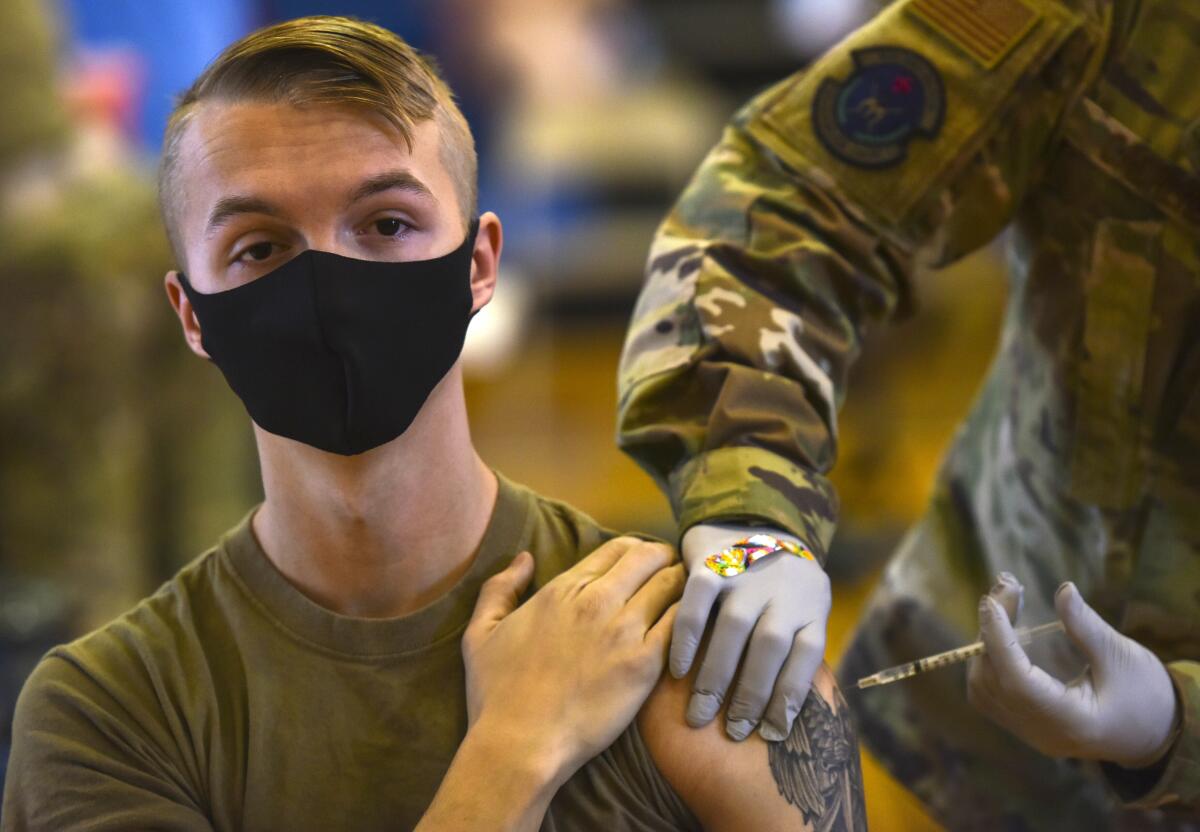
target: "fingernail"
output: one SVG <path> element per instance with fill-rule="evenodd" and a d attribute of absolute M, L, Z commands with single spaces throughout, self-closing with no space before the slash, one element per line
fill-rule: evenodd
<path fill-rule="evenodd" d="M 1073 585 L 1071 581 L 1066 581 L 1061 584 L 1056 591 L 1056 595 L 1066 590 Z"/>
<path fill-rule="evenodd" d="M 745 739 L 754 729 L 754 723 L 748 720 L 736 719 L 727 720 L 726 727 L 726 733 L 732 739 L 739 742 Z"/>
<path fill-rule="evenodd" d="M 695 694 L 690 701 L 686 717 L 689 724 L 693 727 L 700 727 L 705 725 L 713 719 L 719 710 L 721 701 L 711 694 Z"/>
<path fill-rule="evenodd" d="M 1020 586 L 1014 575 L 1008 572 L 1002 572 L 998 574 L 995 582 L 989 591 L 989 595 L 997 595 L 1007 590 L 1011 590 Z"/>
<path fill-rule="evenodd" d="M 773 742 L 777 742 L 786 739 L 786 734 L 780 729 L 771 723 L 764 721 L 759 725 L 759 734 L 765 740 Z"/>

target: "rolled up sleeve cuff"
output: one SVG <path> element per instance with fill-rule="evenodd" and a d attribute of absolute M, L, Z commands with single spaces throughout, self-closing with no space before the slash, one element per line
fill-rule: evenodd
<path fill-rule="evenodd" d="M 807 470 L 772 452 L 752 447 L 726 447 L 700 454 L 678 468 L 670 477 L 670 496 L 681 536 L 689 527 L 706 522 L 760 522 L 793 534 L 807 545 L 823 566 L 836 525 L 837 501 L 833 488 L 823 476 Z"/>
<path fill-rule="evenodd" d="M 1134 808 L 1152 808 L 1171 805 L 1200 806 L 1200 663 L 1189 661 L 1177 661 L 1166 666 L 1175 688 L 1181 710 L 1180 733 L 1164 761 L 1146 770 L 1132 771 L 1105 762 L 1101 767 L 1110 784 L 1127 807 Z"/>

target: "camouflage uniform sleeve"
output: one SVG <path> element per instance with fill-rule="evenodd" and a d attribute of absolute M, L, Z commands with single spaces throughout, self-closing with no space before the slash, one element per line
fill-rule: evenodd
<path fill-rule="evenodd" d="M 869 328 L 911 308 L 917 267 L 944 265 L 988 242 L 1005 226 L 1052 151 L 1065 110 L 1097 73 L 1110 26 L 1109 5 L 1082 0 L 990 0 L 1018 14 L 1003 55 L 989 69 L 966 47 L 981 47 L 930 25 L 917 11 L 955 7 L 944 0 L 899 0 L 813 65 L 760 94 L 735 115 L 657 232 L 619 368 L 618 442 L 668 493 L 681 530 L 703 521 L 763 521 L 801 536 L 823 559 L 836 522 L 836 496 L 825 475 L 835 460 L 837 411 L 845 394 L 847 375 Z M 871 71 L 895 92 L 920 92 L 923 106 L 893 120 L 899 139 L 866 148 L 839 123 L 836 108 L 848 86 L 872 83 Z"/>
<path fill-rule="evenodd" d="M 1180 733 L 1164 761 L 1148 770 L 1130 771 L 1108 764 L 1100 765 L 1106 776 L 1120 798 L 1131 808 L 1150 808 L 1169 805 L 1182 805 L 1200 809 L 1200 663 L 1191 661 L 1177 661 L 1168 664 L 1167 668 L 1174 684 L 1181 710 Z"/>

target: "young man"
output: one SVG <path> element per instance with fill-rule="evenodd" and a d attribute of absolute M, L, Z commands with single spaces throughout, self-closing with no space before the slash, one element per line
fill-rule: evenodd
<path fill-rule="evenodd" d="M 841 697 L 824 668 L 789 736 L 778 742 L 728 740 L 719 728 L 694 732 L 682 720 L 690 680 L 659 679 L 684 572 L 667 547 L 614 536 L 571 508 L 539 497 L 493 473 L 471 448 L 458 359 L 468 319 L 492 297 L 503 237 L 495 214 L 476 216 L 471 135 L 444 84 L 419 56 L 387 30 L 343 18 L 304 18 L 257 32 L 226 50 L 185 95 L 168 128 L 162 175 L 163 213 L 183 271 L 168 273 L 165 284 L 190 349 L 217 364 L 253 418 L 266 499 L 209 551 L 123 618 L 45 657 L 21 694 L 2 822 L 4 829 L 508 829 L 859 828 L 865 825 L 856 745 Z"/>

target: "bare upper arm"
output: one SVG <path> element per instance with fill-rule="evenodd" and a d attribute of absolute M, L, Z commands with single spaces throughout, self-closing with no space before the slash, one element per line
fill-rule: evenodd
<path fill-rule="evenodd" d="M 827 665 L 822 665 L 790 736 L 781 742 L 766 742 L 756 732 L 740 743 L 726 737 L 724 712 L 702 729 L 691 729 L 684 720 L 693 677 L 677 680 L 665 674 L 638 715 L 638 728 L 660 772 L 707 830 L 794 829 L 865 830 L 866 825 L 858 747 L 846 704 Z"/>

